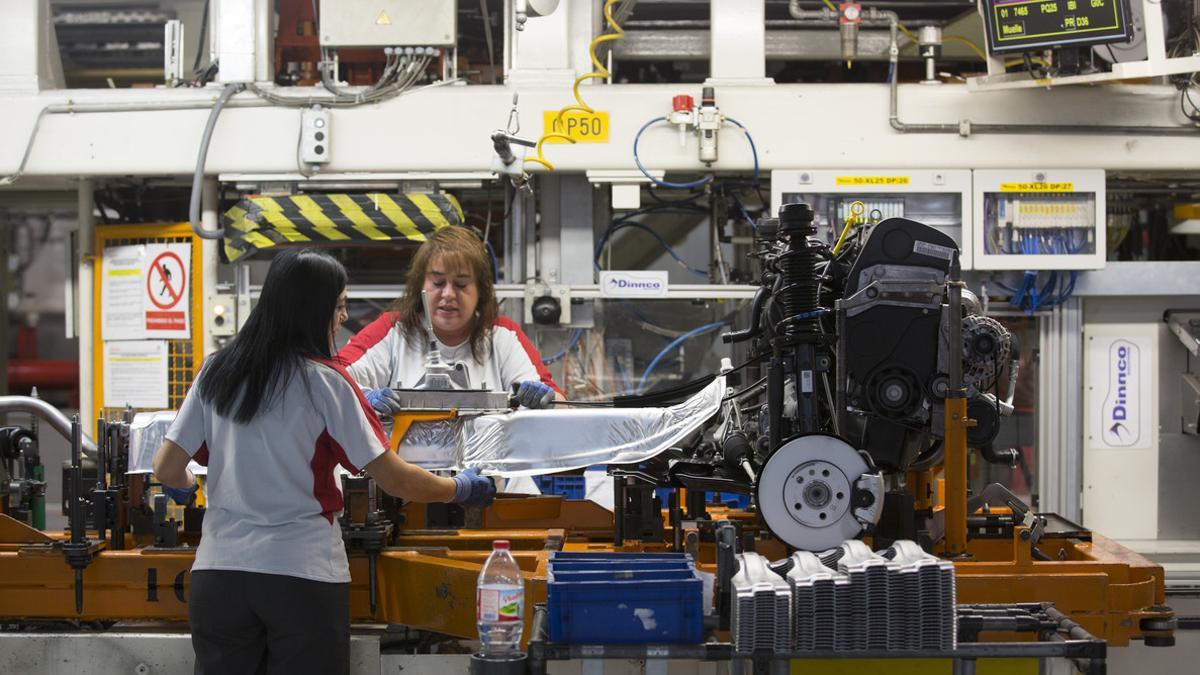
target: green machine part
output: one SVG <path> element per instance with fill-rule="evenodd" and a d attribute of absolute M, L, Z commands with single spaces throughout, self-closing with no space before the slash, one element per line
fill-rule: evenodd
<path fill-rule="evenodd" d="M 45 497 L 44 490 L 39 492 L 32 498 L 31 509 L 31 517 L 32 521 L 31 525 L 38 530 L 45 530 L 46 525 L 45 510 Z M 34 467 L 33 474 L 33 479 L 40 482 L 44 485 L 44 465 L 39 463 Z"/>

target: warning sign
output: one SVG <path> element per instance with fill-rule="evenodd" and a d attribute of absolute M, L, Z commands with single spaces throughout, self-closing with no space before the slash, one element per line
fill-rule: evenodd
<path fill-rule="evenodd" d="M 186 244 L 146 244 L 131 246 L 109 247 L 104 251 L 101 295 L 102 335 L 104 340 L 134 340 L 189 338 L 190 272 L 190 246 Z"/>
<path fill-rule="evenodd" d="M 151 263 L 145 277 L 147 297 L 154 309 L 147 308 L 145 312 L 147 330 L 162 331 L 187 331 L 186 315 L 183 308 L 186 306 L 187 270 L 178 254 L 168 250 L 158 255 Z"/>

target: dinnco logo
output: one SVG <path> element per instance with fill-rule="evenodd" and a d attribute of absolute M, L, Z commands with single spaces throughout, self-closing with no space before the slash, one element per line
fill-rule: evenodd
<path fill-rule="evenodd" d="M 606 271 L 601 273 L 601 294 L 608 297 L 662 297 L 666 295 L 668 288 L 667 273 L 660 271 L 632 272 L 621 271 Z"/>
<path fill-rule="evenodd" d="M 1102 430 L 1105 444 L 1111 447 L 1130 447 L 1138 442 L 1140 435 L 1139 367 L 1140 351 L 1137 346 L 1126 340 L 1116 340 L 1110 345 L 1108 362 L 1109 378 L 1108 392 L 1104 400 Z"/>
<path fill-rule="evenodd" d="M 643 280 L 619 278 L 614 277 L 609 279 L 609 286 L 615 289 L 621 289 L 640 290 L 657 292 L 662 289 L 662 283 L 657 280 Z"/>

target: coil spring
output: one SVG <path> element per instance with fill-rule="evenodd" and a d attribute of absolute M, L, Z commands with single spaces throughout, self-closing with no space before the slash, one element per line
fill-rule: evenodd
<path fill-rule="evenodd" d="M 799 315 L 811 314 L 819 308 L 819 292 L 816 268 L 818 261 L 817 242 L 810 242 L 809 237 L 817 233 L 813 222 L 814 214 L 810 205 L 801 203 L 785 204 L 780 210 L 780 232 L 787 234 L 786 251 L 780 255 L 776 262 L 780 271 L 781 283 L 779 302 L 789 323 L 786 330 L 790 333 L 807 332 L 818 332 L 817 318 L 792 320 Z"/>
<path fill-rule="evenodd" d="M 779 292 L 780 299 L 785 318 L 789 318 L 804 314 L 810 314 L 819 308 L 818 290 L 818 280 L 816 270 L 818 259 L 815 249 L 811 248 L 806 240 L 800 239 L 798 248 L 792 248 L 780 256 L 779 264 L 783 284 Z M 793 332 L 817 331 L 815 317 L 789 322 Z"/>

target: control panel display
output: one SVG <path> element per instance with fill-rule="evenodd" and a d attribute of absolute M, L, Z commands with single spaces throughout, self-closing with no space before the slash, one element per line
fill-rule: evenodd
<path fill-rule="evenodd" d="M 993 54 L 1030 51 L 1061 46 L 1083 46 L 1128 41 L 1132 35 L 1129 19 L 1128 0 L 984 0 L 983 5 L 985 22 L 987 26 L 989 51 Z"/>

